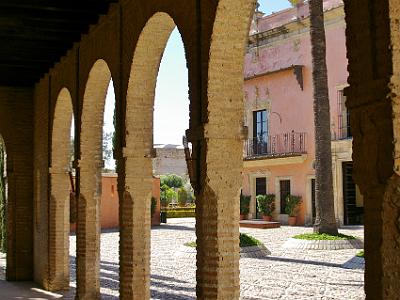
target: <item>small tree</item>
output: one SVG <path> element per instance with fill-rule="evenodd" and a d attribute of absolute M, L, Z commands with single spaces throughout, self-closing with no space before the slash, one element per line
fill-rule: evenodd
<path fill-rule="evenodd" d="M 169 202 L 168 201 L 167 194 L 167 190 L 169 190 L 169 188 L 168 186 L 164 184 L 165 185 L 161 185 L 160 190 L 160 203 L 162 207 L 164 207 L 168 206 Z"/>
<path fill-rule="evenodd" d="M 161 184 L 162 185 L 166 185 L 171 188 L 180 188 L 183 186 L 184 182 L 183 178 L 177 175 L 173 174 L 168 174 L 170 175 L 164 175 L 160 176 Z"/>
<path fill-rule="evenodd" d="M 179 206 L 185 206 L 187 202 L 188 196 L 187 192 L 185 188 L 181 187 L 178 191 L 178 200 Z"/>

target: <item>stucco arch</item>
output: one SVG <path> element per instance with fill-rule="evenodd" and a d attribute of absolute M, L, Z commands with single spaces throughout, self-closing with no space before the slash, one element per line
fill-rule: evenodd
<path fill-rule="evenodd" d="M 69 288 L 69 228 L 70 186 L 68 171 L 70 171 L 70 162 L 71 158 L 70 154 L 71 128 L 73 113 L 71 94 L 67 88 L 62 88 L 59 93 L 56 102 L 53 119 L 51 135 L 51 152 L 50 175 L 50 190 L 49 213 L 49 263 L 48 268 L 49 276 L 47 289 L 54 291 Z"/>
<path fill-rule="evenodd" d="M 150 299 L 150 202 L 152 190 L 152 165 L 154 97 L 157 77 L 162 55 L 170 35 L 175 26 L 173 19 L 167 13 L 155 13 L 147 22 L 140 35 L 134 52 L 130 74 L 126 101 L 125 136 L 126 146 L 123 151 L 125 170 L 124 194 L 120 206 L 124 207 L 120 221 L 121 226 L 120 267 L 120 274 L 125 275 L 121 278 L 120 289 L 121 298 L 129 297 L 134 294 L 142 295 L 142 299 Z M 134 242 L 133 236 L 141 236 L 142 240 Z"/>
<path fill-rule="evenodd" d="M 100 211 L 101 189 L 101 171 L 103 166 L 102 149 L 103 116 L 107 89 L 111 79 L 111 72 L 105 60 L 99 59 L 94 64 L 89 73 L 84 92 L 80 128 L 80 143 L 79 178 L 80 192 L 78 202 L 77 235 L 77 297 L 80 299 L 100 299 L 99 267 L 100 261 Z"/>

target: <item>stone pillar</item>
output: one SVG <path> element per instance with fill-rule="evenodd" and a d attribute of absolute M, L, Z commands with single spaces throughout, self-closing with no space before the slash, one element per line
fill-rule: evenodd
<path fill-rule="evenodd" d="M 346 89 L 347 101 L 350 112 L 353 141 L 353 158 L 354 164 L 353 177 L 364 196 L 365 252 L 366 267 L 365 272 L 365 284 L 366 298 L 371 300 L 388 299 L 397 299 L 400 291 L 398 283 L 400 279 L 400 226 L 399 222 L 400 210 L 400 198 L 399 187 L 400 183 L 398 157 L 400 129 L 398 125 L 400 120 L 398 107 L 400 79 L 397 75 L 399 71 L 399 30 L 398 26 L 399 6 L 398 1 L 386 0 L 382 1 L 372 0 L 367 2 L 359 0 L 346 0 L 345 5 L 347 27 L 346 33 L 349 64 L 349 88 Z"/>

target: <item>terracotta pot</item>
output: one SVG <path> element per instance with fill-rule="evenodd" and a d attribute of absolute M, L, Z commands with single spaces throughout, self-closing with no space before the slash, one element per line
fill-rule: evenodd
<path fill-rule="evenodd" d="M 271 222 L 272 220 L 272 216 L 268 215 L 263 215 L 262 217 L 264 221 Z"/>
<path fill-rule="evenodd" d="M 240 220 L 246 220 L 247 218 L 247 213 L 246 215 L 240 214 Z"/>
<path fill-rule="evenodd" d="M 289 226 L 294 226 L 296 225 L 297 217 L 295 216 L 289 216 L 288 218 L 288 222 Z"/>

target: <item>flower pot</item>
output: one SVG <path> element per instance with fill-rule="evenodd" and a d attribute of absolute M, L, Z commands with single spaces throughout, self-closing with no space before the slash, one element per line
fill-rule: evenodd
<path fill-rule="evenodd" d="M 288 218 L 288 222 L 289 226 L 294 226 L 296 225 L 297 217 L 295 216 L 289 216 Z"/>
<path fill-rule="evenodd" d="M 272 220 L 272 216 L 268 215 L 263 215 L 262 218 L 264 221 L 271 222 Z"/>
<path fill-rule="evenodd" d="M 240 220 L 246 220 L 247 218 L 247 214 L 240 214 Z"/>

